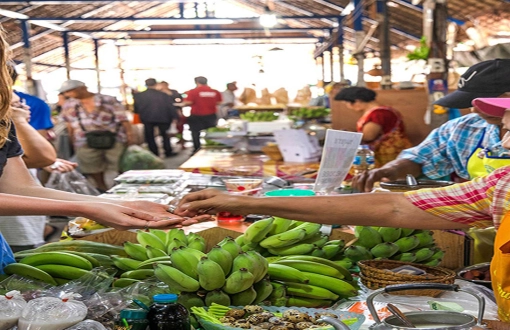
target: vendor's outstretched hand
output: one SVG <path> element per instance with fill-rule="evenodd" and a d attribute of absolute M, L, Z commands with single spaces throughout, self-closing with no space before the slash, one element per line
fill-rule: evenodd
<path fill-rule="evenodd" d="M 396 180 L 398 176 L 396 171 L 392 168 L 383 168 L 385 167 L 361 172 L 361 173 L 353 177 L 351 185 L 354 189 L 360 192 L 368 192 L 372 191 L 375 182 L 381 181 L 385 181 Z"/>
<path fill-rule="evenodd" d="M 204 214 L 215 214 L 221 211 L 225 211 L 237 214 L 247 214 L 246 209 L 242 207 L 247 204 L 252 197 L 242 196 L 235 196 L 227 194 L 215 189 L 207 189 L 188 194 L 181 200 L 175 212 L 175 214 L 182 216 L 188 216 L 192 217 Z"/>

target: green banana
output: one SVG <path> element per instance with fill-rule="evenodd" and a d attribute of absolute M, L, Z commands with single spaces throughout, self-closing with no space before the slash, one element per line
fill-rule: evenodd
<path fill-rule="evenodd" d="M 289 282 L 293 282 L 308 283 L 308 278 L 299 270 L 295 268 L 285 265 L 273 263 L 268 265 L 268 273 L 271 279 L 279 280 Z"/>
<path fill-rule="evenodd" d="M 102 265 L 95 257 L 90 254 L 86 253 L 79 252 L 75 251 L 65 251 L 65 253 L 69 253 L 75 255 L 77 255 L 87 260 L 92 264 L 92 268 L 101 267 Z M 105 256 L 101 255 L 99 256 L 103 257 Z"/>
<path fill-rule="evenodd" d="M 286 287 L 286 286 L 280 283 L 272 282 L 270 282 L 270 283 L 272 287 L 273 288 L 271 293 L 268 298 L 270 301 L 274 301 L 274 300 L 283 298 L 287 296 Z"/>
<path fill-rule="evenodd" d="M 362 246 L 368 249 L 370 249 L 383 241 L 381 236 L 378 231 L 372 228 L 373 227 L 364 226 L 359 232 L 357 237 L 358 239 L 355 243 L 355 245 L 360 246 Z"/>
<path fill-rule="evenodd" d="M 199 290 L 200 286 L 198 281 L 175 268 L 167 265 L 157 264 L 155 268 L 155 276 L 160 280 L 168 285 L 171 290 L 176 290 L 180 292 L 195 292 Z"/>
<path fill-rule="evenodd" d="M 53 278 L 58 285 L 59 286 L 65 285 L 66 284 L 71 281 L 71 280 L 59 278 L 53 277 L 55 278 Z"/>
<path fill-rule="evenodd" d="M 266 300 L 271 294 L 273 290 L 273 287 L 268 277 L 265 278 L 255 283 L 253 286 L 257 294 L 256 299 L 251 303 L 255 304 L 258 304 Z"/>
<path fill-rule="evenodd" d="M 199 297 L 196 293 L 192 293 L 184 292 L 180 294 L 179 295 L 177 302 L 181 304 L 189 310 L 193 307 L 202 307 L 206 305 L 201 297 Z"/>
<path fill-rule="evenodd" d="M 112 283 L 112 286 L 118 288 L 124 288 L 141 281 L 138 280 L 129 278 L 119 278 Z"/>
<path fill-rule="evenodd" d="M 344 250 L 344 255 L 353 261 L 353 262 L 357 262 L 361 260 L 368 260 L 373 259 L 373 257 L 369 250 L 363 246 L 351 245 Z"/>
<path fill-rule="evenodd" d="M 188 248 L 194 249 L 203 252 L 205 252 L 206 246 L 206 244 L 203 238 L 199 236 L 189 241 L 188 242 Z"/>
<path fill-rule="evenodd" d="M 163 251 L 166 251 L 168 255 L 171 255 L 175 249 L 179 249 L 185 247 L 187 247 L 187 244 L 179 239 L 177 238 L 173 238 L 167 245 L 165 250 Z"/>
<path fill-rule="evenodd" d="M 302 255 L 310 253 L 315 247 L 315 245 L 313 244 L 307 244 L 299 242 L 299 243 L 293 245 L 277 248 L 268 248 L 268 252 L 274 255 L 286 256 L 295 255 Z"/>
<path fill-rule="evenodd" d="M 251 250 L 261 253 L 262 253 L 266 250 L 265 249 L 261 247 L 258 243 L 248 243 L 246 244 L 241 246 L 241 250 L 244 252 L 247 252 Z"/>
<path fill-rule="evenodd" d="M 309 282 L 308 284 L 327 289 L 335 294 L 339 295 L 343 298 L 352 297 L 357 295 L 357 290 L 352 284 L 347 281 L 332 277 L 316 273 L 303 272 L 309 278 Z"/>
<path fill-rule="evenodd" d="M 378 231 L 380 234 L 384 242 L 393 242 L 397 240 L 401 237 L 402 232 L 402 228 L 386 227 L 379 227 Z"/>
<path fill-rule="evenodd" d="M 288 230 L 291 230 L 296 228 L 301 225 L 305 223 L 304 221 L 292 220 L 291 219 L 291 224 L 289 225 Z"/>
<path fill-rule="evenodd" d="M 321 224 L 308 222 L 304 222 L 304 223 L 296 227 L 295 229 L 304 229 L 306 232 L 305 236 L 303 239 L 305 240 L 312 237 L 320 232 L 320 230 L 322 226 Z"/>
<path fill-rule="evenodd" d="M 162 257 L 152 258 L 142 262 L 139 265 L 138 263 L 137 269 L 145 268 L 146 267 L 150 267 L 150 269 L 152 269 L 152 265 L 157 262 L 161 262 L 168 261 L 170 262 L 170 256 L 164 256 Z"/>
<path fill-rule="evenodd" d="M 429 261 L 433 259 L 442 259 L 444 257 L 445 253 L 444 251 L 440 250 L 439 250 L 433 254 L 427 261 Z"/>
<path fill-rule="evenodd" d="M 74 280 L 91 273 L 88 271 L 83 269 L 70 266 L 53 264 L 46 264 L 44 265 L 40 265 L 34 266 L 37 268 L 47 273 L 52 276 L 72 280 Z"/>
<path fill-rule="evenodd" d="M 335 268 L 324 264 L 310 261 L 294 260 L 281 260 L 274 263 L 276 264 L 288 266 L 294 268 L 303 272 L 317 273 L 341 279 L 345 276 Z"/>
<path fill-rule="evenodd" d="M 287 302 L 287 306 L 302 307 L 312 308 L 329 307 L 331 306 L 333 302 L 331 300 L 317 299 L 308 298 L 291 296 L 292 297 L 289 297 Z"/>
<path fill-rule="evenodd" d="M 416 256 L 415 253 L 409 252 L 405 252 L 392 256 L 391 259 L 394 260 L 395 260 L 407 262 L 413 262 L 416 260 Z"/>
<path fill-rule="evenodd" d="M 405 228 L 401 228 L 401 234 L 400 238 L 410 236 L 415 230 L 416 229 Z"/>
<path fill-rule="evenodd" d="M 434 255 L 436 251 L 432 249 L 428 248 L 424 247 L 426 248 L 420 248 L 416 250 L 413 250 L 416 256 L 415 262 L 420 262 L 426 260 L 430 258 Z"/>
<path fill-rule="evenodd" d="M 124 248 L 124 249 L 130 258 L 141 261 L 144 261 L 150 258 L 147 255 L 146 249 L 144 246 L 127 241 L 123 244 Z"/>
<path fill-rule="evenodd" d="M 232 255 L 227 251 L 223 249 L 218 245 L 217 245 L 212 247 L 212 248 L 207 255 L 209 259 L 213 260 L 221 266 L 225 275 L 231 274 L 230 273 L 232 266 Z"/>
<path fill-rule="evenodd" d="M 395 244 L 399 246 L 399 251 L 402 252 L 407 252 L 416 248 L 417 248 L 420 243 L 420 241 L 418 237 L 414 235 L 413 235 L 401 238 L 394 242 Z"/>
<path fill-rule="evenodd" d="M 112 267 L 113 265 L 114 267 L 113 262 L 110 257 L 102 254 L 90 253 L 84 253 L 87 255 L 95 259 L 99 264 L 99 266 L 108 267 Z M 68 251 L 66 252 L 72 253 L 76 253 L 76 251 Z M 81 253 L 83 252 L 78 252 Z"/>
<path fill-rule="evenodd" d="M 257 267 L 261 266 L 259 261 L 258 258 L 255 259 L 246 253 L 245 252 L 241 252 L 235 259 L 234 257 L 232 268 L 232 272 L 236 271 L 242 268 L 246 268 L 251 273 L 255 276 L 256 271 L 258 271 Z"/>
<path fill-rule="evenodd" d="M 320 257 L 324 257 L 325 254 L 322 248 L 314 248 L 310 253 L 311 256 Z"/>
<path fill-rule="evenodd" d="M 183 229 L 178 228 L 180 229 L 171 229 L 171 230 L 167 232 L 167 239 L 165 243 L 168 245 L 173 239 L 177 239 L 185 244 L 187 244 L 188 240 L 188 237 L 195 237 L 196 234 L 192 233 L 191 233 L 187 236 Z"/>
<path fill-rule="evenodd" d="M 198 262 L 202 257 L 207 256 L 204 252 L 194 249 L 185 247 L 181 249 L 188 253 L 192 255 L 194 255 Z"/>
<path fill-rule="evenodd" d="M 13 275 L 15 274 L 24 277 L 31 278 L 56 286 L 58 285 L 51 275 L 46 272 L 35 267 L 30 265 L 18 263 L 12 263 L 5 266 L 3 270 L 5 274 L 9 275 Z"/>
<path fill-rule="evenodd" d="M 438 266 L 441 262 L 443 260 L 439 259 L 431 259 L 431 260 L 424 263 L 422 264 L 429 266 Z"/>
<path fill-rule="evenodd" d="M 231 306 L 231 300 L 229 295 L 220 290 L 215 290 L 208 292 L 205 297 L 205 302 L 206 306 L 210 306 L 214 303 L 225 306 Z"/>
<path fill-rule="evenodd" d="M 198 275 L 200 286 L 204 289 L 208 291 L 219 289 L 225 284 L 225 274 L 223 270 L 219 264 L 212 260 L 207 257 L 203 257 L 198 263 L 196 271 Z"/>
<path fill-rule="evenodd" d="M 231 273 L 226 280 L 225 284 L 223 288 L 223 291 L 228 294 L 233 294 L 241 292 L 248 289 L 252 286 L 254 282 L 254 276 L 247 269 L 243 268 L 238 270 Z"/>
<path fill-rule="evenodd" d="M 247 243 L 248 242 L 245 242 L 244 238 L 244 234 L 243 234 L 239 235 L 239 236 L 235 238 L 235 242 L 240 246 L 241 246 L 241 247 Z"/>
<path fill-rule="evenodd" d="M 148 258 L 145 260 L 150 259 L 151 259 L 159 257 L 163 257 L 167 256 L 167 253 L 164 251 L 154 247 L 147 245 L 146 248 L 146 253 Z"/>
<path fill-rule="evenodd" d="M 66 250 L 88 253 L 96 253 L 106 255 L 112 255 L 127 256 L 123 248 L 124 247 L 104 243 L 100 243 L 91 241 L 77 240 L 70 241 L 64 241 L 49 243 L 32 250 L 30 251 L 35 253 L 55 251 L 68 251 Z"/>
<path fill-rule="evenodd" d="M 307 233 L 305 229 L 295 229 L 272 236 L 268 237 L 263 240 L 259 243 L 261 247 L 268 248 L 279 248 L 295 244 L 301 241 L 305 237 Z"/>
<path fill-rule="evenodd" d="M 321 299 L 336 300 L 340 297 L 338 295 L 325 288 L 308 284 L 297 283 L 289 282 L 283 282 L 287 287 L 287 293 L 292 296 L 295 296 L 308 298 Z"/>
<path fill-rule="evenodd" d="M 166 243 L 167 232 L 163 231 L 165 230 L 155 229 L 149 229 L 149 232 L 157 237 L 164 243 Z"/>
<path fill-rule="evenodd" d="M 175 249 L 171 255 L 170 254 L 170 259 L 172 263 L 172 266 L 180 271 L 198 281 L 197 267 L 199 260 L 192 254 L 188 250 L 180 249 Z"/>
<path fill-rule="evenodd" d="M 273 225 L 272 226 L 269 232 L 270 237 L 271 236 L 276 235 L 284 232 L 288 230 L 292 222 L 292 220 L 290 220 L 283 218 L 278 217 L 274 217 Z"/>
<path fill-rule="evenodd" d="M 415 248 L 420 248 L 429 246 L 430 245 L 434 242 L 433 233 L 433 232 L 429 230 L 413 234 L 419 239 L 419 243 L 417 247 Z"/>
<path fill-rule="evenodd" d="M 46 252 L 31 256 L 26 257 L 20 260 L 20 263 L 35 266 L 47 264 L 57 264 L 71 266 L 87 270 L 91 270 L 93 267 L 91 262 L 85 258 L 80 256 L 69 253 L 63 252 L 56 252 Z"/>
<path fill-rule="evenodd" d="M 249 288 L 241 292 L 231 295 L 231 301 L 234 307 L 235 306 L 244 306 L 252 304 L 255 300 L 257 296 L 257 293 L 253 287 L 254 286 L 250 286 Z"/>
<path fill-rule="evenodd" d="M 111 256 L 114 265 L 121 270 L 127 271 L 134 270 L 138 268 L 142 262 L 141 261 L 128 258 L 118 257 L 120 256 Z"/>
<path fill-rule="evenodd" d="M 239 253 L 243 252 L 241 248 L 235 241 L 232 237 L 226 237 L 225 239 L 218 243 L 222 248 L 226 250 L 231 254 L 233 260 Z"/>
<path fill-rule="evenodd" d="M 246 252 L 246 254 L 255 260 L 256 265 L 255 268 L 253 275 L 254 275 L 254 283 L 258 282 L 264 278 L 267 274 L 268 264 L 269 264 L 267 260 L 261 255 L 258 252 L 254 251 L 250 251 Z"/>
<path fill-rule="evenodd" d="M 134 270 L 125 272 L 119 277 L 122 278 L 128 278 L 138 280 L 144 280 L 150 277 L 154 276 L 154 270 L 152 269 L 137 269 L 139 270 Z"/>
<path fill-rule="evenodd" d="M 307 239 L 301 241 L 301 243 L 312 244 L 313 244 L 317 247 L 321 247 L 325 245 L 328 241 L 328 239 L 329 239 L 327 235 L 322 235 L 320 232 Z"/>
<path fill-rule="evenodd" d="M 380 243 L 373 247 L 370 251 L 373 256 L 377 258 L 388 258 L 395 254 L 399 251 L 399 246 L 391 242 L 386 242 L 384 243 Z M 384 228 L 386 227 L 381 227 Z"/>
<path fill-rule="evenodd" d="M 332 262 L 339 266 L 340 266 L 347 270 L 351 268 L 353 265 L 353 261 L 350 259 L 346 257 L 343 258 L 338 260 L 332 260 Z"/>
<path fill-rule="evenodd" d="M 352 280 L 352 276 L 348 269 L 349 267 L 343 267 L 342 265 L 330 260 L 323 258 L 311 256 L 289 256 L 291 257 L 287 257 L 283 260 L 298 260 L 314 262 L 326 265 L 334 268 L 343 275 L 345 280 Z M 352 260 L 351 263 L 352 265 Z"/>
<path fill-rule="evenodd" d="M 345 241 L 341 239 L 337 239 L 339 240 L 334 240 L 328 241 L 324 244 L 327 245 L 336 245 L 340 247 L 340 249 L 343 249 L 345 246 Z"/>
<path fill-rule="evenodd" d="M 166 246 L 164 242 L 162 242 L 160 238 L 152 233 L 141 230 L 137 230 L 137 241 L 144 247 L 151 246 L 157 248 L 161 250 L 165 250 Z"/>
<path fill-rule="evenodd" d="M 341 250 L 340 246 L 336 245 L 326 245 L 322 247 L 324 254 L 323 258 L 330 259 L 337 255 L 340 251 Z"/>
<path fill-rule="evenodd" d="M 257 243 L 263 240 L 269 232 L 272 227 L 273 222 L 275 218 L 269 217 L 269 218 L 257 221 L 252 224 L 245 230 L 243 242 L 247 243 Z"/>

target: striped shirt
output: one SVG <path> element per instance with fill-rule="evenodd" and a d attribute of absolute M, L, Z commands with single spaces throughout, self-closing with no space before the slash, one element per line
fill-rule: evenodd
<path fill-rule="evenodd" d="M 407 199 L 417 207 L 438 217 L 451 221 L 468 225 L 479 228 L 484 228 L 493 226 L 497 229 L 506 213 L 510 210 L 510 165 L 496 170 L 487 176 L 477 178 L 467 182 L 442 188 L 435 188 L 422 189 L 415 191 L 409 191 L 404 194 Z"/>
<path fill-rule="evenodd" d="M 434 179 L 439 179 L 455 172 L 462 178 L 469 179 L 470 177 L 467 171 L 467 163 L 469 158 L 472 154 L 483 136 L 482 148 L 493 148 L 501 145 L 499 127 L 488 123 L 476 114 L 470 114 L 451 120 L 431 132 L 424 141 L 417 146 L 402 151 L 398 157 L 400 159 L 408 159 L 414 162 L 422 165 L 422 173 L 429 178 Z"/>

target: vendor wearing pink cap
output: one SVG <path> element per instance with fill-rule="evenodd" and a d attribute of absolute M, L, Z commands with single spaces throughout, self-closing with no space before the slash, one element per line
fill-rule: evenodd
<path fill-rule="evenodd" d="M 223 211 L 239 214 L 267 214 L 292 219 L 327 224 L 381 226 L 424 229 L 466 229 L 470 227 L 485 228 L 493 226 L 497 229 L 494 254 L 491 264 L 492 284 L 498 306 L 498 313 L 501 321 L 510 322 L 510 166 L 504 166 L 485 176 L 476 178 L 471 181 L 443 188 L 425 189 L 403 193 L 380 193 L 374 194 L 366 193 L 346 195 L 303 197 L 280 197 L 264 198 L 229 195 L 217 190 L 209 189 L 189 194 L 183 198 L 175 213 L 184 216 L 192 216 L 205 212 L 212 214 Z M 481 112 L 491 116 L 502 117 L 504 130 L 510 130 L 510 110 L 510 99 L 490 99 L 483 98 L 474 100 L 473 104 Z M 507 132 L 502 141 L 503 147 L 510 149 L 510 132 Z M 358 207 L 362 205 L 370 205 L 370 207 Z"/>

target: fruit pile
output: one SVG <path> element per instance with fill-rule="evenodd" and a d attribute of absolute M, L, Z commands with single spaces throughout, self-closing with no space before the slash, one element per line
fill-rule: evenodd
<path fill-rule="evenodd" d="M 425 264 L 429 266 L 435 266 L 439 265 L 444 255 L 444 251 L 440 250 L 435 244 L 432 231 L 428 230 L 416 230 L 403 228 L 381 227 L 357 226 L 354 233 L 358 240 L 352 245 L 346 248 L 343 252 L 345 256 L 355 262 L 362 260 L 379 259 L 388 259 Z"/>
<path fill-rule="evenodd" d="M 259 111 L 251 110 L 253 111 L 248 111 L 240 114 L 240 118 L 247 121 L 252 122 L 258 122 L 273 121 L 278 119 L 279 118 L 279 114 L 273 111 Z"/>
<path fill-rule="evenodd" d="M 330 110 L 326 108 L 311 108 L 301 107 L 303 108 L 294 109 L 290 110 L 290 116 L 302 119 L 306 119 L 319 118 L 327 116 L 330 112 Z"/>

